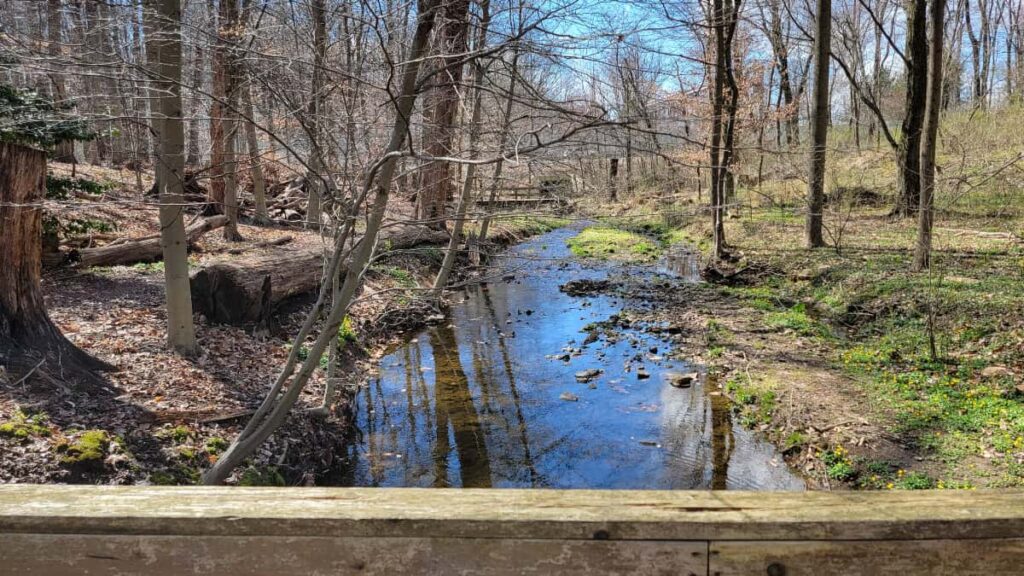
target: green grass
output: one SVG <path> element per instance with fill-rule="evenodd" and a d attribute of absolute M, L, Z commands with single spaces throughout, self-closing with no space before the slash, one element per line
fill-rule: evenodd
<path fill-rule="evenodd" d="M 768 327 L 781 331 L 789 330 L 802 336 L 815 337 L 829 337 L 829 332 L 828 328 L 808 315 L 805 304 L 800 303 L 784 311 L 770 312 L 765 315 L 765 322 Z M 774 304 L 767 300 L 754 299 L 751 303 L 753 307 L 764 310 L 774 308 Z"/>
<path fill-rule="evenodd" d="M 745 426 L 751 428 L 770 423 L 776 406 L 777 398 L 775 392 L 763 382 L 753 381 L 745 375 L 735 375 L 726 382 L 725 390 L 736 404 L 740 421 Z"/>

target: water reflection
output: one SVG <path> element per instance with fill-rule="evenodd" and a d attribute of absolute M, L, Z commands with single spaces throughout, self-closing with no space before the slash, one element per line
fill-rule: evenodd
<path fill-rule="evenodd" d="M 617 313 L 623 304 L 612 296 L 571 297 L 559 292 L 558 286 L 574 278 L 608 276 L 608 266 L 583 266 L 570 260 L 563 241 L 575 232 L 562 229 L 521 245 L 510 255 L 507 265 L 516 269 L 516 279 L 473 287 L 453 309 L 452 324 L 429 329 L 381 360 L 380 373 L 359 395 L 355 411 L 359 433 L 349 448 L 340 477 L 352 485 L 383 486 L 800 489 L 804 483 L 790 473 L 772 447 L 733 423 L 728 402 L 702 383 L 681 390 L 662 381 L 664 372 L 692 370 L 683 362 L 662 358 L 669 343 L 640 330 L 618 330 L 586 343 L 582 327 Z M 591 384 L 576 382 L 575 373 L 588 368 L 604 370 Z M 546 356 L 559 356 L 566 347 L 572 351 L 567 361 Z M 641 365 L 650 378 L 639 378 Z"/>

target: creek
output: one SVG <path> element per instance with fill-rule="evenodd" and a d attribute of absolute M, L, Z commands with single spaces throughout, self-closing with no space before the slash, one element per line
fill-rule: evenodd
<path fill-rule="evenodd" d="M 609 261 L 583 262 L 575 259 L 565 244 L 579 229 L 563 228 L 533 238 L 508 250 L 496 263 L 491 279 L 454 294 L 449 320 L 414 335 L 379 360 L 378 371 L 356 395 L 354 410 L 357 429 L 345 455 L 341 475 L 346 485 L 367 486 L 801 490 L 805 486 L 773 446 L 734 421 L 730 401 L 705 376 L 701 367 L 673 356 L 671 334 L 624 325 L 595 332 L 592 327 L 621 313 L 628 303 L 613 294 L 569 295 L 559 289 L 569 281 L 606 279 L 610 274 L 674 275 L 679 282 L 694 281 L 695 261 L 684 253 L 669 254 L 658 265 L 638 266 Z M 685 387 L 672 386 L 669 381 L 691 373 L 699 376 Z"/>

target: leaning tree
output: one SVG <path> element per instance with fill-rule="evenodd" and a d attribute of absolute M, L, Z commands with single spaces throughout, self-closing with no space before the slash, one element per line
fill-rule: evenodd
<path fill-rule="evenodd" d="M 0 366 L 14 382 L 30 375 L 46 379 L 74 381 L 112 367 L 79 349 L 64 336 L 47 314 L 41 288 L 42 217 L 46 183 L 46 150 L 62 142 L 87 139 L 89 135 L 79 120 L 63 118 L 58 107 L 33 93 L 20 91 L 10 86 L 0 85 Z"/>

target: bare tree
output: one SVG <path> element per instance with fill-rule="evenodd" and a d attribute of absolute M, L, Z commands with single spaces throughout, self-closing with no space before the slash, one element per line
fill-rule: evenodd
<path fill-rule="evenodd" d="M 317 227 L 321 224 L 322 199 L 327 188 L 320 177 L 324 170 L 323 153 L 321 147 L 321 121 L 322 103 L 325 86 L 327 47 L 326 16 L 325 0 L 312 0 L 310 4 L 310 14 L 313 24 L 313 50 L 314 58 L 309 106 L 305 119 L 306 128 L 309 133 L 311 162 L 307 178 L 308 198 L 306 220 L 307 225 Z"/>
<path fill-rule="evenodd" d="M 438 158 L 452 155 L 456 140 L 455 135 L 456 119 L 459 99 L 458 90 L 462 81 L 468 37 L 469 0 L 445 0 L 433 42 L 435 52 L 439 57 L 432 71 L 431 87 L 425 100 L 424 111 L 423 150 L 427 156 Z M 428 160 L 421 170 L 418 195 L 419 217 L 435 228 L 445 228 L 445 203 L 453 194 L 454 185 L 450 163 L 443 160 Z"/>
<path fill-rule="evenodd" d="M 741 0 L 713 0 L 711 14 L 712 30 L 715 42 L 714 49 L 715 62 L 713 78 L 711 142 L 710 150 L 711 182 L 711 192 L 710 196 L 713 230 L 713 253 L 715 260 L 725 256 L 726 248 L 724 221 L 729 175 L 733 157 L 734 131 L 739 92 L 733 68 L 732 49 L 736 31 Z"/>
<path fill-rule="evenodd" d="M 831 48 L 831 0 L 818 0 L 817 5 L 814 53 L 813 107 L 811 117 L 811 148 L 809 158 L 809 167 L 807 201 L 806 234 L 805 240 L 807 247 L 813 248 L 825 246 L 822 229 L 822 214 L 824 203 L 824 186 L 829 114 L 829 56 Z"/>
<path fill-rule="evenodd" d="M 151 43 L 154 49 L 153 60 L 154 85 L 158 92 L 158 115 L 152 124 L 158 145 L 155 169 L 160 206 L 161 247 L 163 252 L 168 330 L 167 340 L 170 347 L 182 354 L 190 355 L 196 352 L 196 344 L 190 288 L 187 254 L 187 243 L 183 218 L 184 212 L 183 186 L 184 178 L 184 131 L 181 89 L 181 15 L 180 0 L 160 0 L 155 10 L 147 10 L 145 14 L 154 20 L 150 28 L 156 33 Z"/>
<path fill-rule="evenodd" d="M 381 157 L 372 165 L 365 178 L 360 197 L 365 198 L 373 191 L 375 195 L 364 235 L 351 252 L 343 284 L 322 329 L 297 374 L 293 374 L 298 360 L 298 350 L 311 329 L 329 290 L 329 284 L 322 288 L 317 303 L 296 339 L 299 344 L 295 346 L 280 374 L 260 407 L 250 420 L 240 435 L 201 479 L 204 484 L 222 483 L 237 466 L 267 439 L 286 418 L 330 342 L 334 339 L 373 254 L 394 178 L 398 158 L 405 143 L 416 98 L 418 73 L 426 51 L 440 0 L 419 0 L 415 32 L 402 67 L 398 89 L 394 102 L 395 118 L 389 142 Z M 333 278 L 342 263 L 347 234 L 341 233 L 336 236 L 333 253 L 326 275 Z"/>
<path fill-rule="evenodd" d="M 228 218 L 228 223 L 224 228 L 224 238 L 235 242 L 241 239 L 238 229 L 237 164 L 236 146 L 238 125 L 237 114 L 239 75 L 237 57 L 237 43 L 240 33 L 238 0 L 219 0 L 217 7 L 217 34 L 214 55 L 214 101 L 211 110 L 211 177 L 210 192 L 215 211 L 224 213 Z M 215 12 L 211 3 L 210 12 Z"/>
<path fill-rule="evenodd" d="M 894 216 L 907 217 L 917 211 L 920 199 L 920 150 L 927 86 L 927 47 L 926 0 L 911 0 L 907 5 L 907 23 L 905 64 L 907 69 L 904 115 L 897 155 L 898 166 L 900 170 L 899 193 L 896 206 L 893 212 Z"/>
<path fill-rule="evenodd" d="M 934 209 L 935 164 L 937 147 L 937 139 L 942 93 L 944 12 L 946 0 L 930 0 L 931 35 L 929 48 L 928 71 L 928 86 L 924 135 L 921 152 L 921 189 L 922 193 L 919 212 L 918 233 L 913 266 L 914 270 L 922 270 L 929 267 L 930 263 Z"/>

